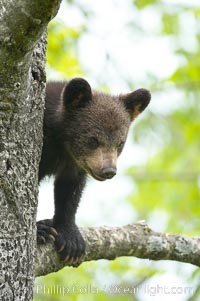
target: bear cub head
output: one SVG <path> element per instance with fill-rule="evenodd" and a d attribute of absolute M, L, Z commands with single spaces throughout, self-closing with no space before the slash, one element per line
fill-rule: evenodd
<path fill-rule="evenodd" d="M 123 149 L 131 122 L 146 108 L 150 101 L 151 97 L 150 92 L 145 89 L 139 89 L 133 92 L 126 94 L 122 94 L 118 96 L 112 96 L 108 94 L 93 91 L 87 81 L 81 78 L 75 78 L 68 82 L 63 89 L 61 99 L 62 101 L 61 106 L 63 130 L 63 136 L 64 146 L 66 150 L 71 156 L 79 167 L 94 178 L 100 181 L 112 178 L 116 174 L 117 168 L 117 159 Z"/>

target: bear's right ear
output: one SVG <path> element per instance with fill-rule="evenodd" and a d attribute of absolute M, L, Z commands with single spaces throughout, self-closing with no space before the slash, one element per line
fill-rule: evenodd
<path fill-rule="evenodd" d="M 92 93 L 91 88 L 88 82 L 82 78 L 74 78 L 66 85 L 62 93 L 63 101 L 65 106 L 67 107 L 80 108 L 84 107 L 91 101 L 92 97 Z"/>
<path fill-rule="evenodd" d="M 131 121 L 135 119 L 148 105 L 150 101 L 151 97 L 151 95 L 149 91 L 141 88 L 135 91 L 121 96 L 120 98 L 124 105 L 126 110 L 129 114 L 130 115 Z"/>

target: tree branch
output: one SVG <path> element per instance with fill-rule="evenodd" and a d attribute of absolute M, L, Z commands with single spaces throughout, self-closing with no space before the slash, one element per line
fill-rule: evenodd
<path fill-rule="evenodd" d="M 84 261 L 103 259 L 107 259 L 111 260 L 121 256 L 132 256 L 154 260 L 172 260 L 189 263 L 200 266 L 200 237 L 190 237 L 183 235 L 176 235 L 159 233 L 152 230 L 143 222 L 138 222 L 138 223 L 121 227 L 110 227 L 88 228 L 80 228 L 87 245 L 86 255 Z M 39 276 L 54 272 L 69 264 L 60 261 L 57 253 L 51 244 L 40 246 L 38 246 L 38 250 L 36 262 L 36 275 Z"/>
<path fill-rule="evenodd" d="M 152 172 L 147 171 L 143 172 L 139 172 L 131 171 L 133 169 L 131 168 L 129 174 L 135 179 L 133 180 L 144 182 L 154 181 L 157 182 L 175 182 L 173 181 L 180 182 L 192 182 L 197 181 L 197 180 L 199 176 L 200 172 L 196 171 L 197 172 L 191 171 L 193 172 L 187 171 L 183 171 L 174 173 L 159 171 L 150 171 Z"/>

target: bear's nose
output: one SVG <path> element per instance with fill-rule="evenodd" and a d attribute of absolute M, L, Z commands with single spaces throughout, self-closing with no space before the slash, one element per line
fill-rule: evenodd
<path fill-rule="evenodd" d="M 114 167 L 106 167 L 108 168 L 104 168 L 101 173 L 101 177 L 103 177 L 105 179 L 110 179 L 114 176 L 116 175 L 116 168 Z"/>

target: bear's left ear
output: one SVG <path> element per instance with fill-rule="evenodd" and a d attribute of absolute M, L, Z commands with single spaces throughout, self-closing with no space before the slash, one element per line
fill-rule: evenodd
<path fill-rule="evenodd" d="M 131 119 L 131 121 L 136 117 L 146 108 L 150 101 L 151 97 L 151 95 L 149 91 L 145 89 L 139 89 L 135 91 L 124 95 L 121 95 L 120 98 L 121 102 L 122 101 L 124 105 L 126 110 L 129 112 Z"/>
<path fill-rule="evenodd" d="M 81 78 L 75 78 L 73 79 L 67 83 L 62 93 L 63 101 L 66 107 L 80 108 L 84 107 L 91 101 L 92 97 L 92 93 L 91 88 L 89 84 L 85 79 Z"/>

